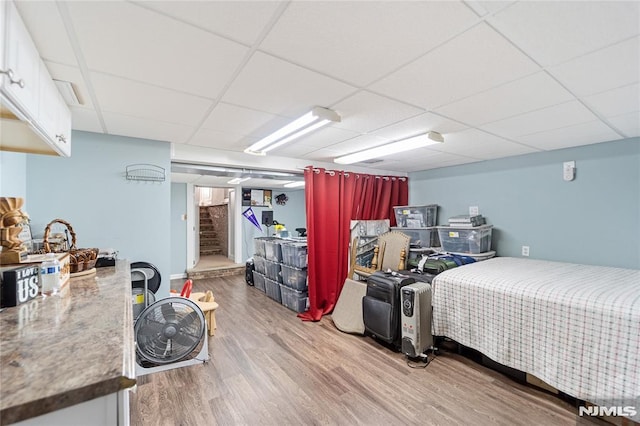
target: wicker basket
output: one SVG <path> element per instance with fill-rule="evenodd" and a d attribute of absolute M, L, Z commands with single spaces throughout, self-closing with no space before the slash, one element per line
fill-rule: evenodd
<path fill-rule="evenodd" d="M 69 250 L 70 258 L 70 273 L 76 273 L 89 270 L 95 267 L 97 260 L 99 249 L 93 248 L 78 249 L 76 246 L 76 235 L 70 223 L 61 219 L 55 219 L 46 226 L 43 238 L 43 248 L 45 253 L 50 253 L 52 251 L 48 240 L 51 232 L 51 226 L 55 223 L 59 223 L 66 226 L 72 238 L 71 245 Z"/>

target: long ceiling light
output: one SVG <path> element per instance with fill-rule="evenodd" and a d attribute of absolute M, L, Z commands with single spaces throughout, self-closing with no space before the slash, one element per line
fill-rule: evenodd
<path fill-rule="evenodd" d="M 291 188 L 301 187 L 305 186 L 305 181 L 295 181 L 283 185 L 284 187 Z"/>
<path fill-rule="evenodd" d="M 256 155 L 264 155 L 269 151 L 315 130 L 332 122 L 340 122 L 341 118 L 335 111 L 320 107 L 314 107 L 311 111 L 280 129 L 248 147 L 244 152 Z"/>
<path fill-rule="evenodd" d="M 350 154 L 333 159 L 335 163 L 344 164 L 350 164 L 365 161 L 370 159 L 382 157 L 419 148 L 439 143 L 443 143 L 444 139 L 440 133 L 432 131 L 388 144 Z"/>

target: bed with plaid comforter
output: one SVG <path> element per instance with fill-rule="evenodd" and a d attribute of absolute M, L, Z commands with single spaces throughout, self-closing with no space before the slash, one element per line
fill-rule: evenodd
<path fill-rule="evenodd" d="M 634 406 L 639 415 L 632 417 L 636 421 L 640 421 L 640 270 L 573 264 L 540 260 L 500 257 L 452 269 L 438 275 L 433 281 L 433 335 L 448 337 L 463 345 L 477 350 L 498 363 L 532 374 L 568 395 L 602 406 Z"/>

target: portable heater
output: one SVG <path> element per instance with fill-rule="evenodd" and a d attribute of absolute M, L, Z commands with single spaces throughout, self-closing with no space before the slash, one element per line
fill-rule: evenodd
<path fill-rule="evenodd" d="M 402 307 L 401 320 L 402 330 L 401 351 L 406 355 L 412 358 L 418 357 L 427 350 L 433 347 L 433 339 L 431 327 L 432 304 L 431 303 L 432 298 L 431 285 L 424 282 L 417 282 L 401 288 L 401 299 Z"/>

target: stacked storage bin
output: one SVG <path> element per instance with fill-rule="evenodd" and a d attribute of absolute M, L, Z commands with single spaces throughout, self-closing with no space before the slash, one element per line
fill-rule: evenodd
<path fill-rule="evenodd" d="M 307 266 L 307 246 L 306 242 L 286 242 L 281 245 L 282 258 L 281 271 L 282 280 L 280 285 L 282 304 L 288 308 L 298 312 L 303 312 L 307 309 L 308 301 Z"/>
<path fill-rule="evenodd" d="M 266 242 L 276 239 L 272 237 L 259 237 L 254 239 L 254 250 L 255 248 L 254 260 L 255 270 L 253 271 L 254 283 L 255 287 L 264 292 L 266 292 L 266 283 L 265 283 L 267 271 Z"/>
<path fill-rule="evenodd" d="M 276 238 L 265 240 L 265 276 L 265 291 L 268 297 L 280 303 L 282 299 L 281 296 L 280 284 L 282 283 L 281 267 L 282 257 L 282 246 L 283 240 Z"/>
<path fill-rule="evenodd" d="M 395 206 L 394 209 L 397 227 L 391 227 L 392 230 L 396 230 L 404 233 L 411 238 L 410 242 L 412 247 L 418 247 L 427 248 L 440 246 L 438 230 L 436 226 L 437 218 L 437 205 L 433 204 L 432 205 L 416 206 Z"/>
<path fill-rule="evenodd" d="M 493 225 L 481 225 L 479 226 L 442 226 L 438 227 L 439 236 L 442 243 L 442 250 L 447 252 L 478 255 L 479 254 L 488 254 L 491 250 L 491 242 Z"/>

